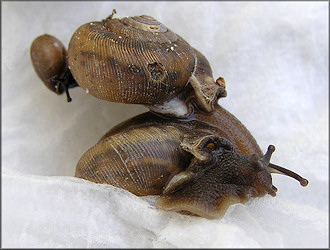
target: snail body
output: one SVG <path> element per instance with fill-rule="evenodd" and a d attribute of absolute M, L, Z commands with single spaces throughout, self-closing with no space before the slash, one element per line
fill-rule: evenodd
<path fill-rule="evenodd" d="M 240 149 L 241 144 L 234 140 L 233 143 L 227 139 L 228 135 L 214 125 L 195 119 L 180 119 L 167 118 L 148 112 L 119 124 L 103 136 L 98 143 L 89 149 L 80 159 L 77 165 L 75 176 L 97 183 L 104 183 L 125 189 L 139 196 L 150 195 L 161 195 L 157 200 L 158 207 L 167 210 L 188 213 L 212 219 L 221 218 L 230 204 L 247 201 L 251 197 L 261 197 L 268 193 L 275 196 L 277 190 L 272 184 L 271 173 L 281 173 L 297 179 L 303 186 L 307 185 L 307 180 L 292 172 L 269 162 L 271 154 L 275 150 L 274 146 L 270 146 L 266 154 L 260 157 L 260 152 L 258 147 L 247 146 Z M 240 153 L 248 151 L 253 153 L 249 155 Z M 242 126 L 238 123 L 238 127 Z"/>
<path fill-rule="evenodd" d="M 67 57 L 63 58 L 63 64 L 68 65 L 64 70 L 70 72 L 76 83 L 90 94 L 98 98 L 113 102 L 137 104 L 143 104 L 149 107 L 152 111 L 173 117 L 186 118 L 193 112 L 185 97 L 185 89 L 189 87 L 193 89 L 198 107 L 203 111 L 210 112 L 219 98 L 226 96 L 225 83 L 221 77 L 214 81 L 211 68 L 207 59 L 199 52 L 193 48 L 182 38 L 170 30 L 164 25 L 152 17 L 144 15 L 118 19 L 111 16 L 99 22 L 90 22 L 79 27 L 73 34 L 68 47 Z M 37 60 L 32 60 L 34 65 L 41 63 Z"/>

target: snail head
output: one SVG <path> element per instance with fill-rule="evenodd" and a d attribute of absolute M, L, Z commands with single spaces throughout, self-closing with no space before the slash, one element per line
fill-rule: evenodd
<path fill-rule="evenodd" d="M 267 194 L 275 196 L 278 189 L 272 183 L 271 173 L 278 173 L 286 175 L 296 179 L 300 182 L 302 186 L 306 186 L 309 182 L 297 174 L 291 171 L 270 163 L 271 154 L 276 150 L 274 146 L 270 145 L 266 153 L 263 157 L 259 157 L 255 154 L 248 156 L 236 152 L 225 144 L 227 146 L 218 148 L 219 144 L 214 145 L 206 142 L 207 147 L 205 149 L 217 156 L 209 158 L 205 157 L 201 160 L 197 158 L 193 159 L 189 167 L 184 171 L 173 177 L 168 183 L 164 190 L 163 195 L 158 198 L 157 205 L 162 209 L 196 215 L 212 219 L 221 218 L 231 204 L 238 203 L 244 203 L 251 197 L 261 197 Z"/>
<path fill-rule="evenodd" d="M 254 188 L 257 192 L 257 196 L 261 197 L 268 193 L 272 196 L 276 196 L 277 189 L 272 183 L 272 179 L 271 174 L 274 173 L 282 174 L 293 178 L 299 181 L 302 186 L 307 186 L 308 180 L 289 170 L 271 163 L 270 164 L 270 160 L 272 155 L 275 150 L 275 146 L 269 144 L 267 151 L 263 157 L 259 158 L 256 154 L 252 154 L 249 158 L 249 161 L 239 167 L 240 171 L 240 175 L 247 181 L 238 181 L 237 185 L 249 185 Z"/>

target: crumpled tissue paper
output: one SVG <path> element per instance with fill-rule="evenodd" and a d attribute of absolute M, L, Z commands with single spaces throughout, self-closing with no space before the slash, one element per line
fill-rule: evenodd
<path fill-rule="evenodd" d="M 124 247 L 228 247 L 328 247 L 328 194 L 329 190 L 328 163 L 328 3 L 324 2 L 3 2 L 2 7 L 2 219 L 2 247 Z M 222 76 L 226 80 L 228 96 L 218 102 L 232 113 L 246 125 L 265 152 L 269 143 L 277 146 L 271 161 L 292 170 L 307 178 L 310 183 L 305 189 L 298 182 L 285 176 L 273 175 L 273 183 L 279 190 L 275 198 L 267 196 L 231 206 L 221 220 L 211 220 L 162 211 L 155 207 L 155 197 L 138 197 L 124 190 L 107 185 L 95 184 L 74 177 L 75 166 L 81 155 L 98 141 L 101 136 L 118 123 L 148 110 L 143 106 L 112 103 L 97 99 L 78 88 L 71 90 L 72 103 L 66 103 L 66 96 L 57 96 L 44 87 L 34 71 L 30 59 L 29 50 L 32 40 L 45 32 L 58 38 L 67 46 L 74 31 L 83 23 L 105 19 L 115 7 L 118 17 L 146 14 L 154 17 L 183 38 L 207 57 L 213 70 L 214 79 Z"/>

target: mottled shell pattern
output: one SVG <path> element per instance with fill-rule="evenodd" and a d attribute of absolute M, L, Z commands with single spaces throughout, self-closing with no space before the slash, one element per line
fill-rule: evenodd
<path fill-rule="evenodd" d="M 179 94 L 190 82 L 203 109 L 211 111 L 218 98 L 226 95 L 225 89 L 213 80 L 211 68 L 206 58 L 190 46 L 186 41 L 151 16 L 141 15 L 143 16 L 127 17 L 121 19 L 109 18 L 99 22 L 93 22 L 85 24 L 78 28 L 73 35 L 68 47 L 68 62 L 70 71 L 79 85 L 89 93 L 98 98 L 114 102 L 144 104 L 160 112 L 166 112 L 167 106 L 181 106 L 177 116 L 185 116 L 189 112 L 184 101 L 179 98 Z"/>

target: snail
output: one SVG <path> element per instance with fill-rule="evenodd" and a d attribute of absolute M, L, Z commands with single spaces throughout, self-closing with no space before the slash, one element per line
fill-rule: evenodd
<path fill-rule="evenodd" d="M 308 180 L 289 170 L 271 163 L 270 158 L 276 147 L 270 145 L 265 155 L 247 128 L 234 116 L 216 103 L 220 97 L 226 97 L 225 82 L 221 77 L 214 81 L 210 64 L 202 54 L 188 44 L 185 40 L 152 17 L 144 15 L 118 19 L 113 17 L 114 11 L 109 17 L 99 22 L 90 22 L 79 27 L 72 36 L 67 51 L 58 39 L 46 34 L 34 39 L 30 50 L 32 62 L 36 72 L 47 88 L 58 94 L 65 92 L 70 102 L 69 88 L 79 86 L 95 97 L 113 102 L 143 104 L 149 107 L 150 111 L 132 118 L 114 127 L 81 157 L 77 164 L 75 176 L 97 183 L 104 183 L 125 189 L 138 196 L 159 195 L 156 201 L 158 207 L 167 210 L 204 217 L 210 219 L 221 218 L 232 203 L 245 202 L 252 197 L 261 197 L 267 194 L 275 196 L 278 189 L 272 184 L 272 173 L 283 174 L 298 180 L 302 186 L 307 186 Z"/>
<path fill-rule="evenodd" d="M 192 88 L 196 98 L 191 99 L 197 102 L 197 107 L 203 111 L 210 112 L 214 109 L 214 105 L 220 97 L 226 97 L 225 82 L 220 76 L 215 82 L 212 75 L 212 70 L 208 61 L 202 54 L 188 44 L 185 40 L 152 17 L 146 15 L 127 17 L 121 19 L 113 18 L 115 10 L 109 17 L 99 22 L 90 22 L 81 26 L 74 32 L 68 46 L 68 51 L 64 53 L 64 48 L 61 44 L 62 58 L 61 62 L 59 56 L 52 53 L 44 58 L 32 56 L 34 66 L 42 64 L 58 64 L 63 72 L 56 71 L 48 76 L 53 77 L 52 81 L 45 77 L 41 77 L 45 85 L 54 89 L 54 85 L 60 86 L 65 89 L 79 85 L 88 93 L 98 98 L 113 102 L 137 104 L 143 104 L 147 106 L 153 111 L 164 115 L 182 118 L 187 118 L 193 111 L 189 103 L 186 99 L 185 89 Z M 36 41 L 34 41 L 31 50 L 31 54 L 37 54 L 38 46 L 34 45 Z M 54 62 L 48 61 L 54 55 Z M 54 44 L 49 44 L 50 48 L 54 48 Z M 38 75 L 40 76 L 40 70 L 36 70 Z M 54 74 L 58 76 L 54 81 Z"/>
<path fill-rule="evenodd" d="M 250 197 L 260 197 L 269 194 L 275 197 L 277 189 L 272 183 L 271 173 L 283 174 L 298 180 L 302 186 L 306 186 L 309 182 L 292 171 L 270 163 L 270 158 L 275 149 L 271 144 L 268 148 L 266 154 L 262 156 L 262 152 L 254 139 L 244 125 L 228 112 L 222 117 L 224 109 L 216 105 L 214 120 L 210 119 L 206 122 L 195 117 L 188 119 L 175 119 L 162 116 L 149 112 L 134 117 L 117 125 L 102 137 L 97 144 L 90 148 L 79 160 L 76 169 L 75 176 L 96 183 L 104 183 L 125 189 L 138 196 L 153 195 L 159 195 L 156 201 L 157 206 L 162 209 L 186 214 L 195 215 L 211 219 L 221 218 L 230 205 L 239 202 L 245 203 Z M 213 124 L 219 118 L 228 120 L 226 127 L 219 128 Z M 240 135 L 251 137 L 241 141 Z M 200 118 L 204 114 L 198 114 Z"/>
<path fill-rule="evenodd" d="M 73 87 L 78 86 L 76 82 L 73 78 L 68 68 L 67 62 L 66 60 L 67 56 L 67 52 L 63 44 L 56 38 L 47 34 L 38 37 L 34 40 L 31 46 L 30 53 L 34 68 L 37 74 L 47 88 L 53 92 L 60 95 L 65 91 L 67 95 L 68 102 L 70 102 L 71 98 L 69 94 L 68 89 Z"/>

